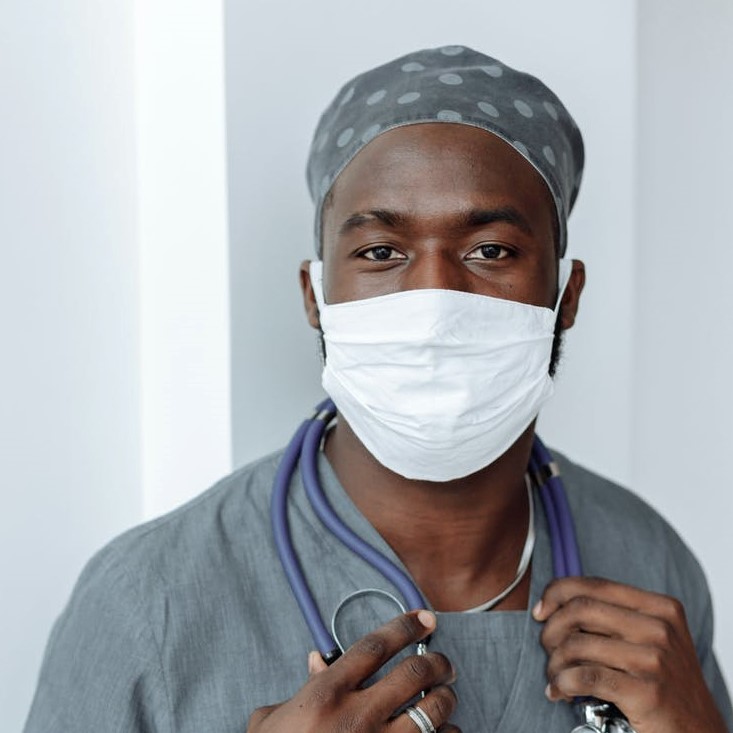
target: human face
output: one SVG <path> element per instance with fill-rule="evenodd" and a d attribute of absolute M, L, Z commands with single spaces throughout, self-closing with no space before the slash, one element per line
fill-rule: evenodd
<path fill-rule="evenodd" d="M 557 265 L 554 206 L 548 187 L 534 168 L 510 145 L 485 130 L 460 124 L 428 123 L 404 126 L 383 133 L 364 147 L 337 178 L 323 214 L 324 287 L 327 303 L 345 302 L 412 289 L 431 288 L 459 290 L 553 308 L 557 297 Z M 563 302 L 562 329 L 572 325 L 583 280 L 582 263 L 576 263 Z M 300 272 L 310 324 L 318 328 L 318 316 L 305 262 Z"/>

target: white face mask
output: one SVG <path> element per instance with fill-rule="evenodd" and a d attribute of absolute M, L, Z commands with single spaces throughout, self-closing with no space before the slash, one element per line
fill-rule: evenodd
<path fill-rule="evenodd" d="M 553 392 L 553 382 L 548 372 L 559 304 L 570 275 L 571 261 L 563 258 L 559 268 L 559 294 L 555 310 L 482 295 L 442 289 L 421 289 L 330 305 L 324 302 L 321 262 L 311 262 L 310 271 L 326 347 L 326 361 L 321 384 L 361 442 L 381 464 L 406 478 L 445 482 L 472 474 L 496 460 L 518 439 Z"/>

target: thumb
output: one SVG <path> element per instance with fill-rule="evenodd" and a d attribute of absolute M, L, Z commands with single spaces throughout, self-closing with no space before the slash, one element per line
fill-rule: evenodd
<path fill-rule="evenodd" d="M 311 677 L 327 669 L 328 666 L 318 651 L 311 651 L 308 656 L 308 672 Z"/>

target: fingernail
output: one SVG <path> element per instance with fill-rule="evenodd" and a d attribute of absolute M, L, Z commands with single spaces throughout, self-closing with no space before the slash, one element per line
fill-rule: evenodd
<path fill-rule="evenodd" d="M 542 600 L 539 600 L 532 610 L 532 614 L 535 619 L 539 619 L 542 611 L 542 607 L 543 605 Z"/>
<path fill-rule="evenodd" d="M 308 655 L 308 671 L 309 675 L 314 674 L 315 670 L 315 656 L 319 653 L 312 650 Z"/>
<path fill-rule="evenodd" d="M 422 610 L 418 612 L 417 617 L 421 624 L 426 628 L 431 629 L 436 626 L 436 620 L 435 615 L 431 612 L 426 610 Z"/>
<path fill-rule="evenodd" d="M 551 690 L 551 685 L 548 683 L 545 689 L 544 693 L 548 700 L 552 701 Z"/>

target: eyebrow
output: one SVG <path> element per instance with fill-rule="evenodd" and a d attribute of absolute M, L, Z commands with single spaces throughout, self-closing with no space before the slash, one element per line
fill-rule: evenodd
<path fill-rule="evenodd" d="M 489 209 L 472 209 L 461 212 L 456 216 L 456 224 L 458 228 L 467 229 L 472 229 L 500 222 L 512 224 L 527 234 L 532 236 L 532 229 L 526 217 L 513 206 L 505 206 Z M 406 227 L 410 221 L 410 217 L 399 212 L 385 209 L 372 209 L 367 211 L 353 213 L 342 224 L 339 231 L 341 235 L 377 222 L 391 228 Z"/>
<path fill-rule="evenodd" d="M 381 223 L 391 228 L 396 228 L 400 226 L 404 226 L 407 222 L 408 218 L 398 212 L 382 209 L 372 209 L 367 211 L 354 213 L 348 217 L 340 227 L 340 234 L 344 234 L 355 229 L 364 227 L 375 222 Z"/>

